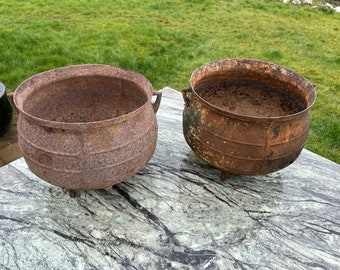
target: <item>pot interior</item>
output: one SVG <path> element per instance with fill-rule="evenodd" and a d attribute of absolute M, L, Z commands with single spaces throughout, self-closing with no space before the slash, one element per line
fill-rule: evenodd
<path fill-rule="evenodd" d="M 285 116 L 297 113 L 306 109 L 307 105 L 306 97 L 302 96 L 300 91 L 288 83 L 275 81 L 248 79 L 239 78 L 234 80 L 228 80 L 221 78 L 211 78 L 197 85 L 194 89 L 197 94 L 206 102 L 224 111 L 236 114 L 254 117 L 278 117 Z"/>
<path fill-rule="evenodd" d="M 148 101 L 148 96 L 145 90 L 135 82 L 119 78 L 106 76 L 95 75 L 91 76 L 76 76 L 61 80 L 52 81 L 46 85 L 36 88 L 31 89 L 30 94 L 24 99 L 23 108 L 25 112 L 38 118 L 51 121 L 75 123 L 93 122 L 115 118 L 127 114 L 136 110 Z"/>

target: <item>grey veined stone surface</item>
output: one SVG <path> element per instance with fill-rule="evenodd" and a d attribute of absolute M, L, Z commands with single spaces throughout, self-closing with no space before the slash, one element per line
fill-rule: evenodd
<path fill-rule="evenodd" d="M 22 158 L 0 169 L 0 269 L 199 269 L 339 269 L 340 241 L 340 166 L 305 149 L 295 163 L 273 174 L 261 176 L 231 176 L 226 183 L 219 180 L 220 172 L 199 160 L 186 144 L 182 132 L 182 117 L 183 101 L 180 93 L 169 88 L 164 88 L 161 106 L 158 112 L 159 136 L 156 151 L 152 159 L 142 171 L 128 180 L 107 189 L 78 192 L 76 198 L 72 199 L 67 192 L 43 181 L 30 172 Z"/>

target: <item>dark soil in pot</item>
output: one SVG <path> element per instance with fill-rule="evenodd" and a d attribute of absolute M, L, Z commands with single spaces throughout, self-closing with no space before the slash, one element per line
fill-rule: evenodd
<path fill-rule="evenodd" d="M 277 117 L 289 115 L 297 113 L 305 109 L 306 107 L 305 101 L 295 94 L 290 92 L 285 89 L 278 89 L 262 84 L 250 83 L 244 83 L 240 85 L 234 84 L 230 84 L 222 86 L 220 85 L 212 87 L 208 85 L 201 85 L 196 89 L 195 89 L 199 96 L 207 102 L 214 106 L 226 111 L 236 114 L 257 117 Z"/>

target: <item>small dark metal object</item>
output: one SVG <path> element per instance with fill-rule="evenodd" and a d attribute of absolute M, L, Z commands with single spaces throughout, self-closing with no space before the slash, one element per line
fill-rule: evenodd
<path fill-rule="evenodd" d="M 226 180 L 229 174 L 258 175 L 274 172 L 283 168 L 294 162 L 300 153 L 307 139 L 310 122 L 310 110 L 316 99 L 315 87 L 306 79 L 293 71 L 275 64 L 251 59 L 226 59 L 203 65 L 193 72 L 191 79 L 191 87 L 182 90 L 185 106 L 183 114 L 183 130 L 186 141 L 196 154 L 212 166 L 222 170 L 221 179 Z"/>
<path fill-rule="evenodd" d="M 7 128 L 11 121 L 12 117 L 12 109 L 10 104 L 7 98 L 5 86 L 0 81 L 0 135 L 4 133 L 7 129 Z"/>
<path fill-rule="evenodd" d="M 161 98 L 161 92 L 154 92 L 150 82 L 140 74 L 120 68 L 104 65 L 79 65 L 60 68 L 44 72 L 36 75 L 23 82 L 10 97 L 12 105 L 19 113 L 18 124 L 18 144 L 30 169 L 38 176 L 51 184 L 70 190 L 70 195 L 74 198 L 76 190 L 84 190 L 104 188 L 118 183 L 135 174 L 142 169 L 152 156 L 156 147 L 158 127 L 155 114 L 158 109 Z M 156 101 L 152 103 L 152 96 L 156 96 Z"/>

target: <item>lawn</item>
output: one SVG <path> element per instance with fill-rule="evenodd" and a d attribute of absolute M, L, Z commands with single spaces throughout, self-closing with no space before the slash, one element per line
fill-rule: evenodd
<path fill-rule="evenodd" d="M 150 80 L 155 89 L 170 86 L 179 90 L 188 86 L 191 73 L 199 66 L 213 60 L 238 57 L 259 59 L 274 62 L 294 70 L 304 76 L 317 86 L 318 99 L 312 110 L 312 120 L 309 139 L 306 148 L 340 164 L 340 74 L 340 14 L 324 11 L 306 6 L 287 5 L 277 1 L 243 0 L 216 1 L 210 0 L 175 0 L 171 1 L 137 0 L 100 1 L 96 0 L 67 0 L 63 1 L 39 0 L 30 1 L 24 0 L 10 1 L 0 0 L 0 79 L 11 93 L 25 79 L 39 72 L 62 66 L 85 63 L 101 63 L 128 68 L 142 74 Z"/>

